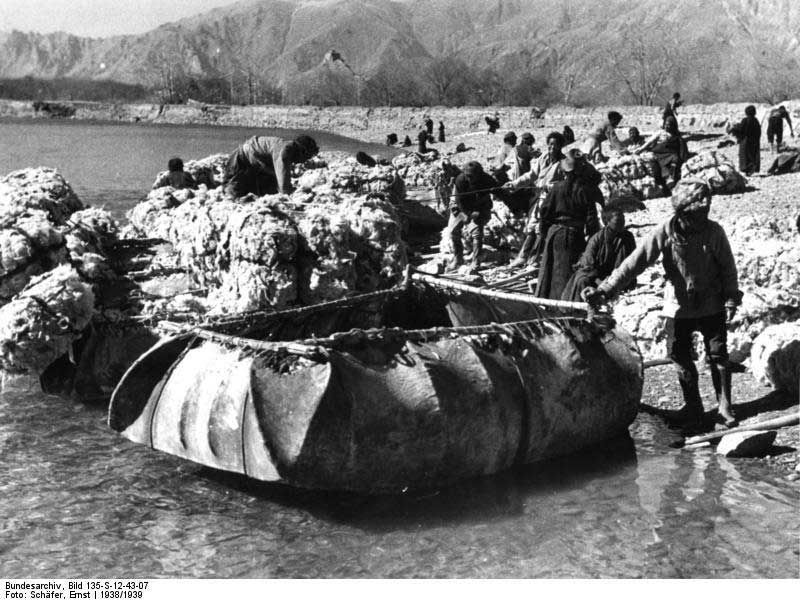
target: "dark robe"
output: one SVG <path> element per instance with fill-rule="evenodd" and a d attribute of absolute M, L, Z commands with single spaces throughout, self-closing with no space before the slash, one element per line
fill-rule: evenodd
<path fill-rule="evenodd" d="M 573 266 L 578 260 L 583 252 L 586 244 L 586 234 L 592 235 L 600 228 L 595 203 L 589 196 L 586 187 L 576 181 L 573 174 L 566 179 L 555 183 L 542 204 L 540 212 L 543 243 L 543 251 L 536 291 L 536 295 L 541 298 L 560 299 L 566 285 L 572 274 Z"/>
<path fill-rule="evenodd" d="M 760 146 L 761 128 L 758 120 L 754 117 L 747 116 L 731 130 L 736 137 L 739 144 L 739 170 L 743 172 L 747 175 L 760 171 Z"/>
<path fill-rule="evenodd" d="M 604 227 L 590 238 L 573 274 L 567 284 L 562 294 L 562 300 L 575 301 L 581 301 L 580 292 L 587 287 L 595 287 L 614 271 L 635 248 L 636 244 L 633 235 L 628 229 L 616 234 L 607 227 Z"/>
<path fill-rule="evenodd" d="M 438 141 L 442 143 L 445 142 L 445 128 L 444 124 L 441 122 L 439 123 L 438 132 Z"/>

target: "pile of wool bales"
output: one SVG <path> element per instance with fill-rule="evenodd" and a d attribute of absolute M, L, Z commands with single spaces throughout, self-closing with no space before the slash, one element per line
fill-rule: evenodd
<path fill-rule="evenodd" d="M 66 180 L 55 170 L 46 168 L 16 170 L 0 180 L 0 305 L 8 302 L 25 287 L 33 276 L 46 272 L 63 263 L 71 262 L 90 279 L 96 280 L 110 274 L 103 255 L 117 235 L 117 224 L 106 210 L 94 208 L 85 209 Z"/>
<path fill-rule="evenodd" d="M 108 255 L 118 235 L 118 225 L 109 212 L 99 208 L 85 208 L 65 179 L 52 168 L 22 169 L 0 179 L 0 347 L 2 351 L 0 369 L 11 372 L 41 372 L 51 362 L 69 350 L 72 343 L 79 338 L 94 314 L 98 290 L 117 277 L 109 265 Z"/>
<path fill-rule="evenodd" d="M 436 187 L 439 181 L 439 176 L 442 170 L 442 161 L 440 161 L 438 153 L 432 152 L 422 154 L 415 152 L 410 152 L 397 156 L 392 160 L 392 164 L 406 184 L 411 187 L 432 188 Z"/>
<path fill-rule="evenodd" d="M 44 211 L 52 222 L 57 225 L 63 225 L 68 217 L 74 212 L 84 207 L 67 181 L 54 169 L 44 167 L 20 169 L 0 178 L 0 219 L 7 220 L 30 209 Z"/>
<path fill-rule="evenodd" d="M 405 194 L 404 184 L 391 166 L 365 167 L 350 159 L 329 164 L 306 165 L 296 182 L 296 192 L 291 196 L 281 195 L 230 197 L 222 188 L 210 189 L 203 185 L 196 190 L 175 190 L 168 187 L 152 190 L 147 199 L 131 210 L 129 235 L 164 239 L 171 244 L 174 263 L 192 274 L 199 284 L 210 289 L 207 300 L 211 313 L 248 311 L 270 307 L 279 309 L 295 303 L 311 304 L 390 286 L 398 282 L 407 263 L 405 244 L 402 240 L 400 218 L 395 204 L 403 202 Z"/>
<path fill-rule="evenodd" d="M 627 155 L 612 159 L 605 163 L 598 165 L 598 170 L 603 177 L 600 187 L 607 202 L 619 202 L 633 200 L 639 201 L 663 196 L 663 192 L 654 179 L 660 168 L 652 153 L 646 153 L 638 155 Z"/>
<path fill-rule="evenodd" d="M 338 192 L 360 195 L 371 194 L 379 194 L 386 200 L 395 205 L 400 205 L 405 199 L 406 194 L 404 181 L 395 168 L 391 166 L 378 164 L 373 167 L 368 167 L 360 164 L 352 158 L 332 162 L 319 168 L 306 168 L 297 181 L 297 190 L 293 196 L 293 200 L 305 203 L 330 200 Z"/>
<path fill-rule="evenodd" d="M 737 170 L 735 166 L 722 155 L 712 150 L 701 152 L 684 163 L 682 167 L 682 177 L 686 178 L 690 177 L 703 180 L 709 185 L 712 194 L 720 194 L 739 193 L 745 191 L 747 183 L 746 177 Z"/>

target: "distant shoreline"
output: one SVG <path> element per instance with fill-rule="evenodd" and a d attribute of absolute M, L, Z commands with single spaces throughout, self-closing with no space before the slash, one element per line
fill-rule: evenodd
<path fill-rule="evenodd" d="M 500 118 L 500 132 L 512 129 L 519 132 L 529 129 L 558 128 L 568 124 L 577 129 L 588 129 L 600 123 L 608 110 L 618 110 L 625 118 L 621 127 L 635 126 L 653 129 L 661 126 L 661 106 L 628 106 L 576 108 L 556 105 L 545 110 L 528 107 L 333 107 L 266 105 L 231 106 L 193 103 L 180 105 L 132 104 L 78 101 L 52 101 L 51 104 L 70 107 L 71 117 L 55 117 L 34 109 L 34 101 L 24 101 L 0 99 L 0 118 L 22 120 L 90 121 L 98 123 L 128 123 L 301 129 L 308 128 L 328 131 L 381 143 L 389 132 L 394 132 L 401 136 L 419 131 L 428 115 L 436 123 L 443 121 L 449 136 L 487 129 L 483 116 L 496 111 Z M 743 118 L 745 103 L 688 105 L 680 109 L 679 122 L 683 130 L 712 130 L 723 132 L 726 124 Z M 783 103 L 791 113 L 800 114 L 800 99 Z M 770 107 L 764 104 L 756 104 L 759 116 Z"/>

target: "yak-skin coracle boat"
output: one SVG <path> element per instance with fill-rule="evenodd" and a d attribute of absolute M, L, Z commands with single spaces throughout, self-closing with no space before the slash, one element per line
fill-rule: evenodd
<path fill-rule="evenodd" d="M 396 316 L 420 315 L 404 287 L 310 307 L 235 317 L 199 326 L 170 326 L 173 333 L 144 354 L 129 368 L 114 392 L 109 411 L 109 425 L 132 441 L 214 468 L 244 474 L 256 479 L 310 488 L 378 493 L 444 486 L 455 481 L 567 454 L 622 434 L 636 416 L 643 383 L 642 359 L 633 340 L 606 316 L 591 316 L 580 302 L 563 309 L 529 295 L 533 314 L 512 322 L 409 329 L 397 327 L 366 327 L 379 308 L 400 304 L 406 311 L 390 311 Z M 412 284 L 425 287 L 426 295 L 439 289 L 436 279 Z M 509 316 L 526 304 L 516 297 L 509 298 Z M 456 289 L 462 305 L 470 295 L 468 286 Z M 360 323 L 362 329 L 330 329 Z M 489 302 L 484 291 L 479 304 Z"/>

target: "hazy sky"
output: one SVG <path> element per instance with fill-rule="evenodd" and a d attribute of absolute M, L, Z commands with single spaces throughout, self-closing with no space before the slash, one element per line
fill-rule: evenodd
<path fill-rule="evenodd" d="M 103 37 L 113 35 L 145 32 L 163 23 L 173 21 L 205 11 L 215 7 L 233 4 L 236 0 L 0 0 L 0 31 L 20 30 L 42 32 L 64 31 L 84 36 Z"/>

